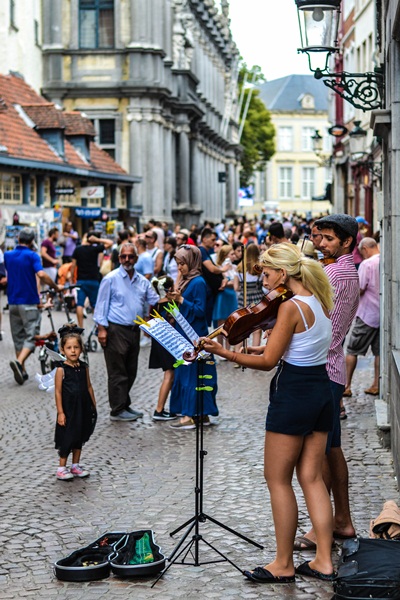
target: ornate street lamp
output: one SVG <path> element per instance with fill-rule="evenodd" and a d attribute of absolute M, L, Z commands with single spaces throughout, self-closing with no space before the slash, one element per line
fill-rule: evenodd
<path fill-rule="evenodd" d="M 354 127 L 349 133 L 349 147 L 351 159 L 354 161 L 359 161 L 364 158 L 367 153 L 366 152 L 365 144 L 367 133 L 368 132 L 361 127 L 361 121 L 354 121 Z"/>
<path fill-rule="evenodd" d="M 339 52 L 338 33 L 341 0 L 294 0 L 297 6 L 301 40 L 301 47 L 297 51 L 307 54 L 310 69 L 316 79 L 323 79 L 324 84 L 354 106 L 364 111 L 381 108 L 384 84 L 383 69 L 377 69 L 372 73 L 353 73 L 343 72 L 333 73 L 329 71 L 329 58 L 334 53 Z M 323 60 L 319 60 L 320 66 L 311 63 L 316 57 Z"/>
<path fill-rule="evenodd" d="M 366 142 L 367 131 L 362 128 L 360 121 L 354 121 L 354 128 L 349 133 L 349 147 L 351 160 L 354 161 L 354 166 L 370 171 L 375 176 L 380 178 L 382 175 L 382 161 L 373 161 L 371 154 L 366 151 L 365 140 Z"/>
<path fill-rule="evenodd" d="M 318 156 L 322 153 L 323 149 L 323 138 L 320 134 L 318 130 L 315 130 L 315 132 L 313 136 L 311 136 L 313 146 L 313 150 L 316 155 Z"/>

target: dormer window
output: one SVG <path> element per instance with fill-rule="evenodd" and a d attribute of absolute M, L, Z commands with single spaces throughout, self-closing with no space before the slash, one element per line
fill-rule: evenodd
<path fill-rule="evenodd" d="M 64 144 L 64 140 L 63 131 L 55 129 L 40 129 L 39 133 L 44 140 L 52 147 L 59 156 L 63 159 L 65 158 Z"/>
<path fill-rule="evenodd" d="M 313 96 L 313 95 L 306 93 L 301 96 L 300 97 L 300 103 L 302 108 L 305 109 L 311 110 L 315 109 L 315 100 Z"/>
<path fill-rule="evenodd" d="M 80 135 L 74 136 L 68 136 L 69 141 L 84 159 L 86 162 L 90 162 L 90 154 L 89 141 L 86 136 Z"/>

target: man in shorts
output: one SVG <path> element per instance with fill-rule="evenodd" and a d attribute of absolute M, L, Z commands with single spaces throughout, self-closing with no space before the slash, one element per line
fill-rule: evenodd
<path fill-rule="evenodd" d="M 25 362 L 35 348 L 35 335 L 39 334 L 41 315 L 38 307 L 40 303 L 37 280 L 57 291 L 61 290 L 63 286 L 58 286 L 44 270 L 38 253 L 32 250 L 35 238 L 34 229 L 24 228 L 19 232 L 18 244 L 13 250 L 4 253 L 4 261 L 7 274 L 7 293 L 8 297 L 10 325 L 16 356 L 16 360 L 11 360 L 10 365 L 16 382 L 21 386 L 29 378 L 25 368 Z"/>
<path fill-rule="evenodd" d="M 360 301 L 352 331 L 348 343 L 346 354 L 346 366 L 347 376 L 346 387 L 343 397 L 352 397 L 351 385 L 352 379 L 357 363 L 357 356 L 365 356 L 370 347 L 374 357 L 374 379 L 372 385 L 364 391 L 368 394 L 379 395 L 379 336 L 380 314 L 380 278 L 379 274 L 380 262 L 380 254 L 378 245 L 373 238 L 365 237 L 360 242 L 358 248 L 363 258 L 358 270 L 360 282 Z"/>
<path fill-rule="evenodd" d="M 100 266 L 103 253 L 105 248 L 111 248 L 113 243 L 110 239 L 98 237 L 97 231 L 90 231 L 83 237 L 82 244 L 75 249 L 72 258 L 71 268 L 72 280 L 76 274 L 78 292 L 76 314 L 79 327 L 83 327 L 84 311 L 84 305 L 87 297 L 93 310 L 95 309 L 100 282 Z M 74 271 L 77 270 L 77 275 Z"/>

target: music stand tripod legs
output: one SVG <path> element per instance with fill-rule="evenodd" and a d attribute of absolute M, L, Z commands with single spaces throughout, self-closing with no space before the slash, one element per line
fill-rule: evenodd
<path fill-rule="evenodd" d="M 178 564 L 196 566 L 227 561 L 236 569 L 243 572 L 236 564 L 201 535 L 200 530 L 200 524 L 209 521 L 262 550 L 263 546 L 246 536 L 231 528 L 207 514 L 203 510 L 204 457 L 208 454 L 204 449 L 204 438 L 203 434 L 204 426 L 203 420 L 204 392 L 204 359 L 200 357 L 197 361 L 197 380 L 196 411 L 197 415 L 196 422 L 196 473 L 195 496 L 195 514 L 188 520 L 170 533 L 171 537 L 188 526 L 186 531 L 177 544 L 168 558 L 169 564 L 160 574 L 151 587 L 165 574 L 168 569 L 182 557 Z M 201 541 L 218 554 L 220 558 L 201 562 L 198 549 Z M 189 555 L 193 558 L 193 562 L 184 562 Z"/>

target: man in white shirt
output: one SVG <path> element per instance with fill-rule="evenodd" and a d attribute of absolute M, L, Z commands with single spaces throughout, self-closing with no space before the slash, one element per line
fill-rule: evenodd
<path fill-rule="evenodd" d="M 104 350 L 108 379 L 108 393 L 111 410 L 110 417 L 111 421 L 132 421 L 144 415 L 130 408 L 131 401 L 129 393 L 137 374 L 138 357 L 140 348 L 140 328 L 133 322 L 138 316 L 143 317 L 146 303 L 150 304 L 150 312 L 160 298 L 149 281 L 135 270 L 135 265 L 138 259 L 135 245 L 131 243 L 123 243 L 120 248 L 119 255 L 120 267 L 112 271 L 101 280 L 94 316 L 94 320 L 98 325 L 98 339 Z"/>

